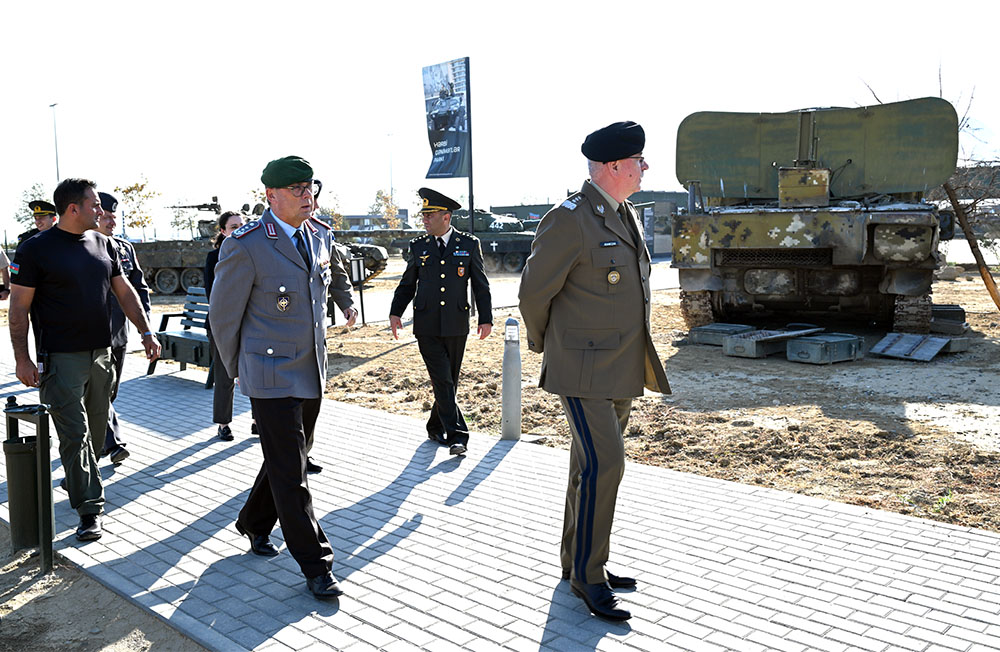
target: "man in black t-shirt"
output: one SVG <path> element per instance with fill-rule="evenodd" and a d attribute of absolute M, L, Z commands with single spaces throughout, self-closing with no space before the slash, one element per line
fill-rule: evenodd
<path fill-rule="evenodd" d="M 100 516 L 105 500 L 97 460 L 105 439 L 113 373 L 111 365 L 111 311 L 108 292 L 113 292 L 127 317 L 139 328 L 148 359 L 159 357 L 160 348 L 134 290 L 123 277 L 116 247 L 108 238 L 95 230 L 102 211 L 94 182 L 83 179 L 67 179 L 58 185 L 53 197 L 60 217 L 57 225 L 22 243 L 11 266 L 12 286 L 9 324 L 18 380 L 30 387 L 40 387 L 40 402 L 48 404 L 59 440 L 59 448 L 71 505 L 81 517 L 76 536 L 81 542 L 101 538 Z M 38 338 L 38 366 L 30 357 L 27 334 L 29 309 Z"/>

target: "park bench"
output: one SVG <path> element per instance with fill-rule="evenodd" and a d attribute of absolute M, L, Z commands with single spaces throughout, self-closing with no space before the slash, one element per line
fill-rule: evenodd
<path fill-rule="evenodd" d="M 183 371 L 189 363 L 198 366 L 207 367 L 209 372 L 205 387 L 210 390 L 214 383 L 214 368 L 206 328 L 209 307 L 204 288 L 191 286 L 185 299 L 183 312 L 164 314 L 158 330 L 155 334 L 159 341 L 162 349 L 160 359 L 178 361 Z M 171 318 L 180 318 L 181 329 L 167 330 L 168 324 Z M 149 362 L 147 376 L 154 372 L 157 360 Z"/>

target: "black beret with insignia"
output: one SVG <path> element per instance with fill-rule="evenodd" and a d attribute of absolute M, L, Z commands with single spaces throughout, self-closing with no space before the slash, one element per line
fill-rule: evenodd
<path fill-rule="evenodd" d="M 627 121 L 611 124 L 588 135 L 582 145 L 580 150 L 588 160 L 604 163 L 624 159 L 642 152 L 645 144 L 645 136 L 643 128 L 635 122 Z"/>
<path fill-rule="evenodd" d="M 56 215 L 56 210 L 54 205 L 46 201 L 40 200 L 36 200 L 28 203 L 29 208 L 31 209 L 33 217 L 39 217 L 51 215 Z"/>
<path fill-rule="evenodd" d="M 418 193 L 422 201 L 422 206 L 419 213 L 425 213 L 441 211 L 453 211 L 461 208 L 461 204 L 437 191 L 427 188 L 419 188 Z"/>
<path fill-rule="evenodd" d="M 98 192 L 102 209 L 107 212 L 114 213 L 116 212 L 118 201 L 114 196 L 104 192 Z"/>
<path fill-rule="evenodd" d="M 268 188 L 280 188 L 294 184 L 313 180 L 314 172 L 309 162 L 298 156 L 288 156 L 271 161 L 265 166 L 261 178 L 263 185 Z"/>

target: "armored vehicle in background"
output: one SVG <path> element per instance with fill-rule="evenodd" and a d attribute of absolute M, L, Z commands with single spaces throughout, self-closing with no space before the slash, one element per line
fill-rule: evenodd
<path fill-rule="evenodd" d="M 810 109 L 788 113 L 694 113 L 678 127 L 676 178 L 689 189 L 688 212 L 673 218 L 673 267 L 679 269 L 682 312 L 688 327 L 764 312 L 839 314 L 879 321 L 899 332 L 928 332 L 931 315 L 931 283 L 939 261 L 938 240 L 950 238 L 951 223 L 943 221 L 936 208 L 922 199 L 928 191 L 946 181 L 956 168 L 959 123 L 953 106 L 943 99 L 926 98 L 854 109 Z"/>
<path fill-rule="evenodd" d="M 486 271 L 492 273 L 502 272 L 519 273 L 523 268 L 530 251 L 535 232 L 525 228 L 524 223 L 515 217 L 507 215 L 498 215 L 487 211 L 475 210 L 474 235 L 480 240 Z M 452 225 L 460 231 L 470 232 L 468 210 L 459 210 L 453 214 Z"/>
<path fill-rule="evenodd" d="M 139 263 L 143 270 L 147 284 L 158 294 L 170 294 L 188 291 L 190 287 L 203 287 L 204 283 L 203 271 L 207 255 L 213 247 L 213 240 L 217 231 L 217 221 L 213 219 L 198 221 L 197 229 L 198 235 L 192 240 L 133 242 Z M 217 212 L 218 205 L 213 197 L 213 204 L 206 204 L 197 206 L 214 206 Z"/>

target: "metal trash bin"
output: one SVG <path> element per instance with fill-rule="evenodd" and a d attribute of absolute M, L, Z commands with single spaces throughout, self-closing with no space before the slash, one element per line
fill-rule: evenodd
<path fill-rule="evenodd" d="M 5 457 L 11 543 L 12 551 L 39 545 L 39 508 L 37 486 L 36 436 L 13 437 L 3 442 L 3 448 Z"/>

